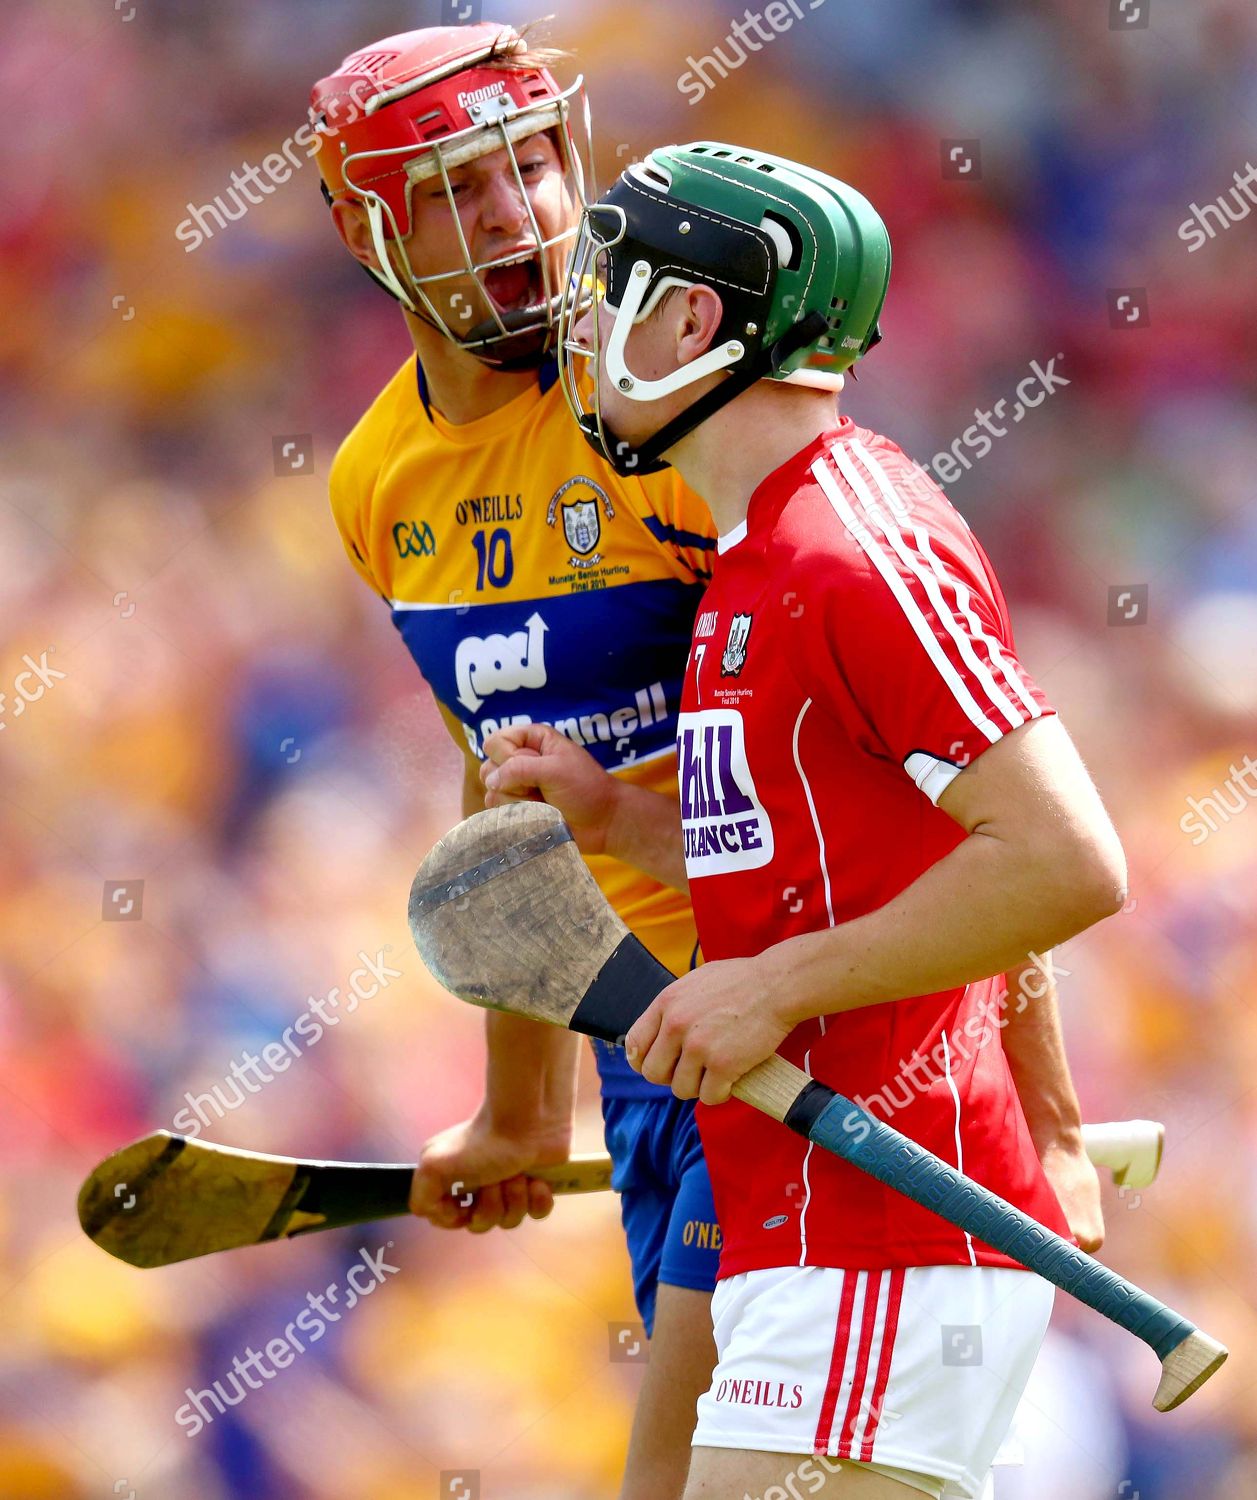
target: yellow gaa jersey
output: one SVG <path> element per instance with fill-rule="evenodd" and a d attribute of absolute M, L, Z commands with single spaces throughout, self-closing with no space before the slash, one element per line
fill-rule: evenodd
<path fill-rule="evenodd" d="M 330 475 L 332 509 L 343 543 L 360 576 L 388 603 L 398 629 L 453 731 L 480 760 L 486 736 L 507 725 L 545 721 L 593 754 L 606 771 L 676 798 L 676 719 L 693 623 L 709 574 L 716 536 L 709 512 L 671 469 L 640 477 L 621 477 L 589 447 L 566 406 L 552 361 L 543 366 L 537 384 L 489 416 L 454 426 L 429 406 L 418 361 L 410 357 L 341 444 Z M 675 973 L 695 962 L 697 939 L 687 898 L 618 861 L 593 857 L 588 863 L 609 901 L 648 948 Z M 606 1097 L 636 1097 L 661 1092 L 628 1068 L 619 1049 L 595 1047 Z"/>

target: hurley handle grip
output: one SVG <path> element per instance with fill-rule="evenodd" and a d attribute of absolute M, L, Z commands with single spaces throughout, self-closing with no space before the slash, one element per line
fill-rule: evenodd
<path fill-rule="evenodd" d="M 609 1190 L 611 1186 L 613 1163 L 607 1155 L 584 1155 L 572 1157 L 562 1164 L 529 1167 L 526 1176 L 546 1181 L 557 1195 L 569 1195 Z"/>
<path fill-rule="evenodd" d="M 1038 1274 L 1142 1339 L 1162 1358 L 1195 1330 L 1193 1324 L 988 1189 L 981 1186 L 845 1096 L 835 1093 L 806 1130 L 807 1137 L 871 1176 Z"/>
<path fill-rule="evenodd" d="M 747 1073 L 734 1087 L 733 1095 L 779 1120 L 875 1179 L 1027 1267 L 1144 1340 L 1162 1358 L 1195 1330 L 1193 1324 L 986 1188 L 972 1180 L 853 1101 L 819 1083 L 777 1054 Z"/>

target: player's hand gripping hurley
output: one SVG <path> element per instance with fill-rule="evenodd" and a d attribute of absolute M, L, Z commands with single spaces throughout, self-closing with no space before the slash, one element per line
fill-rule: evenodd
<path fill-rule="evenodd" d="M 555 1024 L 615 1043 L 674 977 L 648 953 L 609 906 L 584 864 L 558 811 L 528 801 L 475 814 L 446 835 L 424 860 L 411 889 L 410 925 L 417 948 L 430 971 L 448 990 L 468 1002 Z M 850 1101 L 775 1054 L 737 1081 L 732 1094 L 1054 1283 L 1148 1343 L 1162 1362 L 1162 1376 L 1152 1404 L 1161 1412 L 1179 1405 L 1219 1368 L 1228 1355 L 1225 1347 L 1157 1300 Z"/>

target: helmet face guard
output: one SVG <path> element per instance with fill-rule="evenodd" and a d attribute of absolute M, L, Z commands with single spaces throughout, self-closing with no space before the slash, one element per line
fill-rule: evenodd
<path fill-rule="evenodd" d="M 535 366 L 553 344 L 560 298 L 560 278 L 552 262 L 564 258 L 577 229 L 567 224 L 548 235 L 541 228 L 522 173 L 517 148 L 528 139 L 544 132 L 557 148 L 566 191 L 577 210 L 584 207 L 587 180 L 593 184 L 589 112 L 581 78 L 562 91 L 545 68 L 509 67 L 510 54 L 523 44 L 512 30 L 491 24 L 414 33 L 389 41 L 410 46 L 389 53 L 386 42 L 346 60 L 340 74 L 315 86 L 313 107 L 321 140 L 318 157 L 329 200 L 344 199 L 362 204 L 379 265 L 370 272 L 406 309 L 487 364 L 503 368 Z M 450 173 L 474 159 L 504 150 L 524 210 L 530 250 L 479 261 L 473 256 L 456 203 Z M 412 209 L 415 186 L 439 180 L 458 239 L 459 262 L 420 276 L 412 266 L 405 243 L 415 227 Z M 504 266 L 532 261 L 539 267 L 539 296 L 527 306 L 503 312 L 490 291 L 485 277 Z M 499 57 L 505 65 L 485 66 L 486 59 Z"/>
<path fill-rule="evenodd" d="M 600 202 L 584 209 L 559 311 L 559 375 L 570 408 L 590 444 L 622 472 L 650 472 L 667 466 L 632 449 L 603 423 L 599 382 L 603 375 L 629 399 L 652 402 L 738 363 L 747 355 L 747 344 L 736 338 L 717 340 L 703 356 L 659 379 L 645 379 L 629 370 L 625 348 L 632 326 L 647 320 L 669 288 L 694 286 L 696 279 L 666 271 L 656 276 L 649 260 L 633 252 L 625 210 L 614 202 Z M 590 312 L 591 343 L 585 344 L 575 338 L 575 325 Z M 600 307 L 616 313 L 604 350 L 602 345 Z M 747 321 L 746 329 L 755 330 L 754 320 Z"/>

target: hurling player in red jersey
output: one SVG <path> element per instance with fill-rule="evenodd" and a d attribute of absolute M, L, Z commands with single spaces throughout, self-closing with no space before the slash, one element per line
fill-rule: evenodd
<path fill-rule="evenodd" d="M 1047 1327 L 1052 1288 L 994 1251 L 729 1097 L 734 1081 L 775 1050 L 840 1089 L 1058 1233 L 1070 1232 L 1008 1065 L 1004 974 L 1122 907 L 1127 873 L 1121 847 L 1085 768 L 1046 698 L 1017 658 L 1004 598 L 981 546 L 938 488 L 892 441 L 835 415 L 832 396 L 783 383 L 800 360 L 826 356 L 841 371 L 872 347 L 889 276 L 889 238 L 871 204 L 843 182 L 760 153 L 703 143 L 656 151 L 585 212 L 562 319 L 566 357 L 591 356 L 597 369 L 591 408 L 569 373 L 568 396 L 590 441 L 643 473 L 666 458 L 710 505 L 720 536 L 712 580 L 696 620 L 678 727 L 681 811 L 642 788 L 614 788 L 581 753 L 541 728 L 505 732 L 482 771 L 490 802 L 537 787 L 563 810 L 583 847 L 605 847 L 690 893 L 707 962 L 666 989 L 627 1035 L 628 1056 L 647 1078 L 701 1101 L 698 1113 L 725 1242 L 713 1311 L 719 1360 L 699 1412 L 686 1500 L 806 1493 L 879 1500 L 991 1494 L 990 1472 Z M 1041 1125 L 1044 1098 L 1073 1099 L 1067 1084 L 1040 1076 L 1023 1095 Z M 1058 1038 L 1037 1038 L 1044 1050 L 1067 1080 Z"/>

